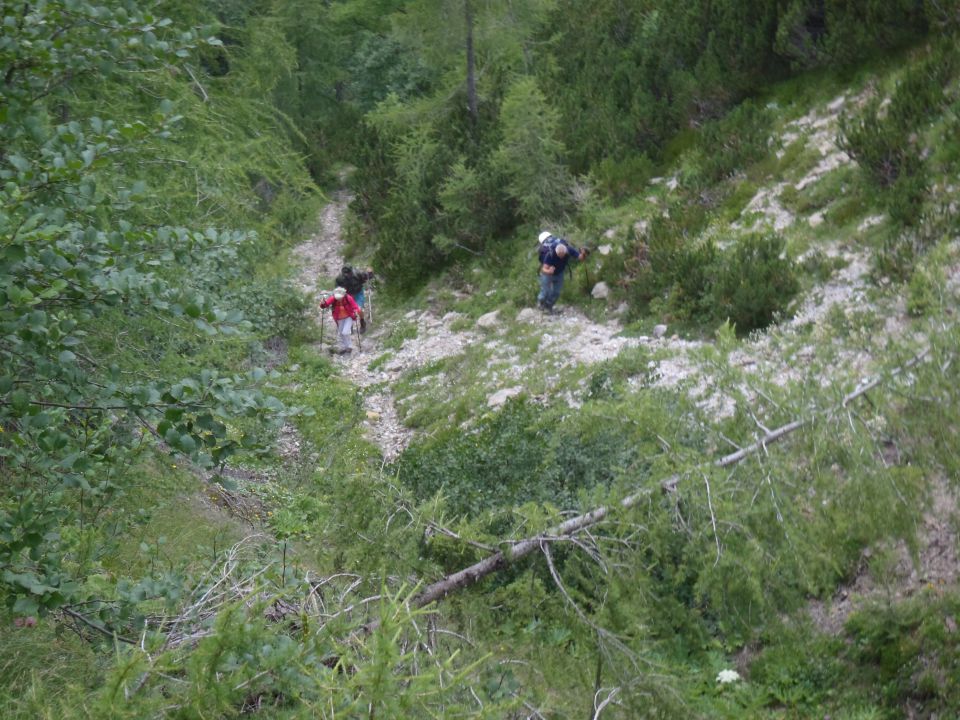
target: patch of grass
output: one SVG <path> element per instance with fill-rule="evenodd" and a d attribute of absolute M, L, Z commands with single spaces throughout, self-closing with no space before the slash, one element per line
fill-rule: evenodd
<path fill-rule="evenodd" d="M 812 163 L 804 172 L 809 171 L 815 164 L 816 155 L 808 150 L 807 143 L 801 139 L 791 143 L 787 146 L 783 148 L 783 154 L 780 158 L 776 158 L 776 163 L 770 174 L 777 174 L 782 175 L 788 172 L 795 174 L 801 172 L 801 168 L 804 162 Z"/>
<path fill-rule="evenodd" d="M 748 180 L 743 180 L 736 183 L 732 191 L 724 200 L 722 204 L 718 207 L 717 212 L 721 220 L 728 223 L 737 220 L 750 201 L 755 195 L 760 185 Z"/>
<path fill-rule="evenodd" d="M 834 228 L 841 229 L 861 220 L 869 210 L 869 206 L 864 197 L 859 192 L 851 192 L 831 206 L 825 217 L 827 223 Z"/>
<path fill-rule="evenodd" d="M 850 185 L 855 182 L 857 171 L 855 167 L 847 165 L 825 175 L 818 180 L 805 186 L 802 190 L 798 190 L 795 185 L 787 186 L 781 195 L 781 201 L 788 210 L 799 215 L 809 214 L 823 209 L 847 193 Z"/>
<path fill-rule="evenodd" d="M 388 351 L 383 353 L 369 363 L 367 367 L 368 371 L 373 372 L 383 367 L 391 361 L 396 355 L 392 352 Z"/>
<path fill-rule="evenodd" d="M 837 271 L 844 267 L 849 263 L 843 257 L 837 256 L 830 257 L 820 249 L 814 249 L 806 255 L 800 265 L 801 270 L 806 274 L 821 284 L 826 283 L 833 275 Z"/>
<path fill-rule="evenodd" d="M 64 631 L 52 618 L 40 618 L 36 626 L 19 628 L 13 627 L 13 618 L 4 612 L 0 614 L 0 644 L 4 649 L 0 667 L 0 702 L 3 708 L 3 717 L 9 720 L 33 720 L 37 718 L 76 717 L 65 704 L 78 705 L 102 683 L 105 671 L 112 663 L 112 655 L 102 655 L 96 647 L 73 633 Z"/>
<path fill-rule="evenodd" d="M 355 386 L 338 376 L 332 363 L 308 345 L 293 345 L 289 351 L 290 361 L 301 366 L 296 376 L 296 385 L 279 389 L 277 394 L 284 402 L 309 410 L 311 415 L 304 414 L 295 420 L 300 436 L 321 456 L 316 464 L 336 474 L 352 474 L 357 466 L 364 466 L 380 457 L 378 450 L 364 439 L 361 424 L 364 418 L 362 395 Z"/>
<path fill-rule="evenodd" d="M 385 335 L 381 338 L 381 345 L 385 348 L 394 350 L 398 350 L 402 347 L 404 340 L 416 338 L 418 331 L 417 324 L 413 321 L 404 319 L 396 322 Z"/>

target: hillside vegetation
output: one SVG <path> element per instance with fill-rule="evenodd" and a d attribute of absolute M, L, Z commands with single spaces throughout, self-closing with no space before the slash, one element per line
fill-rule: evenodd
<path fill-rule="evenodd" d="M 2 4 L 0 134 L 0 715 L 12 718 L 402 718 L 951 717 L 960 713 L 960 514 L 958 508 L 960 229 L 960 8 L 953 2 L 770 0 L 490 3 L 391 0 L 162 2 L 66 0 Z M 350 358 L 328 358 L 332 329 L 315 304 L 345 260 L 377 269 L 371 330 Z M 535 238 L 544 227 L 594 251 L 568 277 L 558 318 L 535 312 Z"/>

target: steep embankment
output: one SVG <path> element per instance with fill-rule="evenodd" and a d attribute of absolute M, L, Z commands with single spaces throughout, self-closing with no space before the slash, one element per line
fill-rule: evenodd
<path fill-rule="evenodd" d="M 401 422 L 390 386 L 401 376 L 462 353 L 467 347 L 482 346 L 487 357 L 487 370 L 473 379 L 485 388 L 488 407 L 497 407 L 509 397 L 523 392 L 522 377 L 533 365 L 520 361 L 518 350 L 507 337 L 491 335 L 500 327 L 514 320 L 501 318 L 497 312 L 481 316 L 469 330 L 460 327 L 465 318 L 462 313 L 448 312 L 438 315 L 432 306 L 400 315 L 391 309 L 377 307 L 376 286 L 368 294 L 374 305 L 369 332 L 361 337 L 352 355 L 334 356 L 344 375 L 363 392 L 368 436 L 382 451 L 387 460 L 394 458 L 409 444 L 414 432 Z M 560 316 L 546 318 L 532 308 L 521 311 L 515 320 L 537 335 L 538 356 L 546 355 L 563 359 L 562 363 L 553 366 L 553 373 L 572 364 L 590 364 L 613 358 L 625 347 L 634 347 L 651 339 L 621 337 L 622 326 L 616 317 L 598 324 L 571 307 Z M 332 285 L 332 279 L 344 264 L 342 226 L 350 195 L 345 190 L 336 193 L 321 213 L 318 232 L 293 251 L 302 266 L 296 282 L 306 293 L 314 293 L 323 282 Z M 398 347 L 385 348 L 384 340 L 397 322 L 412 326 L 410 334 Z M 316 322 L 325 324 L 323 351 L 333 342 L 334 330 L 330 317 L 315 309 L 313 313 Z M 451 394 L 466 389 L 440 379 L 446 391 Z"/>
<path fill-rule="evenodd" d="M 558 317 L 545 317 L 531 307 L 512 312 L 507 305 L 477 317 L 448 309 L 430 293 L 425 307 L 405 312 L 375 305 L 371 331 L 362 337 L 362 351 L 334 359 L 345 377 L 361 389 L 367 414 L 366 433 L 390 461 L 408 445 L 417 431 L 403 421 L 429 405 L 453 405 L 456 397 L 473 394 L 476 408 L 492 410 L 519 393 L 579 408 L 588 383 L 586 368 L 630 350 L 648 357 L 644 370 L 628 381 L 634 393 L 654 386 L 688 394 L 714 420 L 733 416 L 738 409 L 753 415 L 755 401 L 765 396 L 769 386 L 850 389 L 877 370 L 877 362 L 892 348 L 922 347 L 929 328 L 909 316 L 903 291 L 888 281 L 871 282 L 869 235 L 888 220 L 881 214 L 868 214 L 849 225 L 827 222 L 833 208 L 829 201 L 808 209 L 795 201 L 798 193 L 816 192 L 820 183 L 834 183 L 853 167 L 851 158 L 836 145 L 840 113 L 864 103 L 868 90 L 841 95 L 781 125 L 769 142 L 779 160 L 790 152 L 804 161 L 786 165 L 758 189 L 729 228 L 735 234 L 768 227 L 787 234 L 802 248 L 800 263 L 811 257 L 833 269 L 807 288 L 787 319 L 734 345 L 679 337 L 661 324 L 651 335 L 623 335 L 623 305 L 611 306 L 600 323 L 569 305 Z M 913 564 L 905 546 L 896 547 L 897 596 L 906 597 L 928 584 L 956 583 L 956 535 L 950 520 L 956 503 L 943 478 L 933 478 L 933 501 L 920 526 L 917 562 Z M 318 233 L 294 251 L 303 264 L 298 283 L 308 292 L 331 280 L 343 263 L 342 223 L 350 195 L 341 190 L 323 211 Z M 825 630 L 836 632 L 849 612 L 880 591 L 865 570 L 828 605 L 818 602 L 811 607 L 812 616 Z M 676 177 L 652 180 L 647 204 L 631 222 L 631 231 L 642 237 L 651 216 L 664 208 L 682 181 Z M 621 234 L 612 227 L 592 264 L 600 271 L 604 255 L 624 251 L 616 242 Z M 946 286 L 956 295 L 960 281 L 960 262 L 947 266 Z M 544 390 L 561 377 L 568 378 L 561 393 L 550 395 Z M 502 288 L 493 287 L 485 296 L 495 302 Z M 327 317 L 325 343 L 331 343 L 333 332 Z M 470 302 L 468 294 L 454 293 L 455 302 Z M 396 341 L 396 327 L 403 326 L 402 341 Z M 764 416 L 754 416 L 762 429 Z"/>

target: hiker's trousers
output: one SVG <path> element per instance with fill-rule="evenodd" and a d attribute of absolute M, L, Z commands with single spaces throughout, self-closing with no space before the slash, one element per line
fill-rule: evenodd
<path fill-rule="evenodd" d="M 341 349 L 351 349 L 351 336 L 353 320 L 349 317 L 337 320 L 338 334 Z"/>
<path fill-rule="evenodd" d="M 564 278 L 563 273 L 561 272 L 553 275 L 549 275 L 544 273 L 540 273 L 540 292 L 538 296 L 538 304 L 551 309 L 558 299 L 562 289 Z"/>

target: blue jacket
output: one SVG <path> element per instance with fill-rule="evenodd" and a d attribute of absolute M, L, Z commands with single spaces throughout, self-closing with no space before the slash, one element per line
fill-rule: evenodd
<path fill-rule="evenodd" d="M 555 268 L 554 275 L 562 275 L 566 267 L 567 263 L 571 258 L 579 260 L 582 252 L 563 239 L 559 239 L 554 244 L 544 244 L 540 251 L 540 259 L 541 265 L 548 265 Z M 562 244 L 567 248 L 567 252 L 565 256 L 561 258 L 556 253 L 556 247 Z"/>

